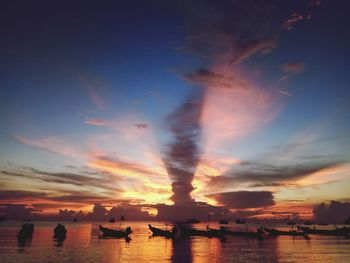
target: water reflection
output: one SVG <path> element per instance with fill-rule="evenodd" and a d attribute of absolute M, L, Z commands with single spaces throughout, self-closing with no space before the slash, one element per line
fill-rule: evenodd
<path fill-rule="evenodd" d="M 172 251 L 171 262 L 176 263 L 191 263 L 192 261 L 192 242 L 191 238 L 186 238 L 188 239 L 184 239 L 176 240 L 177 239 L 172 240 Z"/>
<path fill-rule="evenodd" d="M 6 225 L 0 224 L 0 262 L 27 262 L 31 263 L 42 262 L 82 262 L 86 263 L 95 262 L 107 263 L 126 262 L 141 262 L 145 263 L 154 262 L 160 263 L 165 262 L 175 263 L 180 262 L 208 263 L 217 262 L 289 262 L 301 263 L 308 262 L 350 262 L 350 240 L 342 237 L 311 236 L 309 240 L 298 237 L 283 236 L 261 240 L 243 237 L 228 236 L 225 241 L 218 238 L 194 237 L 186 239 L 173 240 L 162 237 L 148 237 L 152 234 L 148 230 L 147 222 L 126 222 L 133 228 L 132 238 L 130 242 L 124 239 L 98 239 L 98 224 L 84 223 L 66 224 L 68 233 L 65 239 L 53 239 L 53 230 L 56 224 L 47 222 L 35 223 L 35 231 L 32 239 L 17 239 L 17 234 L 21 224 L 17 222 Z M 151 222 L 164 229 L 164 223 L 158 222 Z M 200 230 L 206 226 L 197 225 Z"/>
<path fill-rule="evenodd" d="M 66 238 L 67 237 L 62 237 L 60 238 L 54 238 L 54 242 L 56 247 L 62 247 Z"/>

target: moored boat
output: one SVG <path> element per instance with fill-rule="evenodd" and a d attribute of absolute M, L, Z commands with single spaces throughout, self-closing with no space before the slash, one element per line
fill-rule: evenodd
<path fill-rule="evenodd" d="M 307 234 L 325 235 L 336 236 L 349 236 L 349 231 L 346 229 L 340 228 L 336 228 L 332 230 L 330 229 L 322 229 L 312 228 L 308 227 L 298 226 L 298 229 L 302 231 Z"/>
<path fill-rule="evenodd" d="M 228 230 L 224 227 L 220 227 L 220 230 L 215 230 L 217 231 L 221 231 L 224 235 L 235 236 L 242 236 L 261 239 L 263 238 L 263 231 L 260 229 L 259 228 L 256 232 L 252 231 L 236 231 Z"/>
<path fill-rule="evenodd" d="M 275 229 L 271 228 L 273 229 L 262 227 L 260 227 L 261 229 L 267 233 L 272 236 L 281 236 L 279 235 L 288 236 L 301 236 L 306 237 L 307 235 L 308 234 L 302 231 L 293 231 L 295 230 L 284 231 Z"/>
<path fill-rule="evenodd" d="M 54 239 L 65 239 L 66 237 L 67 231 L 64 225 L 60 224 L 58 224 L 54 229 Z"/>
<path fill-rule="evenodd" d="M 24 239 L 31 238 L 33 234 L 34 230 L 34 224 L 30 223 L 24 223 L 26 224 L 22 224 L 21 228 L 18 233 L 17 236 L 18 239 Z"/>
<path fill-rule="evenodd" d="M 148 224 L 148 226 L 150 230 L 151 231 L 153 236 L 161 236 L 169 238 L 174 238 L 176 234 L 177 230 L 177 228 L 175 227 L 172 228 L 172 231 L 167 230 L 163 230 L 152 226 L 153 225 Z"/>
<path fill-rule="evenodd" d="M 99 230 L 104 234 L 102 235 L 106 237 L 123 238 L 127 238 L 132 232 L 131 228 L 129 227 L 126 228 L 125 231 L 117 230 L 106 228 L 100 225 L 99 226 Z"/>
<path fill-rule="evenodd" d="M 179 226 L 181 236 L 185 237 L 194 236 L 212 237 L 223 237 L 224 235 L 222 232 L 222 231 L 210 229 L 204 230 L 200 230 L 186 227 L 182 226 Z"/>

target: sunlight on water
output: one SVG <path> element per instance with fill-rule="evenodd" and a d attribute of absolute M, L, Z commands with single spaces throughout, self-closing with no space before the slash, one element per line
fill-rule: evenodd
<path fill-rule="evenodd" d="M 16 241 L 16 234 L 20 226 L 20 222 L 1 222 L 0 227 L 0 250 L 1 262 L 85 262 L 182 262 L 206 263 L 213 262 L 326 262 L 350 262 L 350 238 L 337 237 L 311 236 L 310 240 L 300 237 L 281 237 L 258 240 L 241 237 L 228 237 L 224 239 L 200 237 L 194 237 L 175 241 L 161 237 L 151 237 L 146 222 L 124 222 L 122 226 L 118 224 L 103 224 L 108 227 L 115 228 L 131 226 L 133 232 L 129 241 L 122 239 L 107 239 L 99 238 L 98 223 L 65 223 L 68 232 L 67 237 L 62 243 L 53 240 L 53 228 L 56 223 L 46 222 L 35 222 L 35 231 L 32 239 L 20 244 Z M 166 228 L 165 224 L 160 221 L 151 223 L 161 228 Z M 197 224 L 197 228 L 205 229 L 205 224 Z M 219 227 L 213 223 L 211 227 Z"/>

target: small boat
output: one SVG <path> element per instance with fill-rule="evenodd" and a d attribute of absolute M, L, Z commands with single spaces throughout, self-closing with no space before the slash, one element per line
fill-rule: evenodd
<path fill-rule="evenodd" d="M 58 224 L 54 229 L 54 239 L 58 239 L 62 240 L 66 238 L 67 231 L 64 225 L 60 224 Z"/>
<path fill-rule="evenodd" d="M 175 227 L 172 228 L 172 231 L 167 230 L 163 230 L 152 226 L 153 225 L 148 224 L 148 226 L 150 230 L 151 231 L 153 236 L 160 236 L 170 238 L 174 238 L 177 232 L 177 228 Z"/>
<path fill-rule="evenodd" d="M 224 219 L 220 219 L 222 220 L 219 220 L 219 224 L 228 224 L 229 223 L 228 220 Z"/>
<path fill-rule="evenodd" d="M 349 236 L 349 233 L 347 229 L 340 228 L 336 228 L 332 230 L 326 229 L 319 229 L 307 227 L 298 226 L 298 229 L 302 231 L 307 234 L 313 234 L 335 236 Z"/>
<path fill-rule="evenodd" d="M 77 222 L 77 219 L 75 218 L 74 217 L 73 222 Z"/>
<path fill-rule="evenodd" d="M 132 232 L 131 228 L 129 227 L 126 228 L 125 231 L 111 229 L 103 227 L 100 224 L 99 226 L 99 230 L 104 234 L 102 235 L 106 237 L 123 238 L 128 238 L 128 237 Z"/>
<path fill-rule="evenodd" d="M 301 236 L 306 237 L 307 235 L 308 234 L 302 231 L 296 231 L 292 230 L 288 231 L 283 231 L 275 229 L 266 228 L 264 227 L 260 227 L 263 231 L 267 232 L 269 235 L 274 236 L 281 236 L 279 235 L 288 236 Z"/>
<path fill-rule="evenodd" d="M 306 221 L 305 220 L 304 225 L 314 225 L 315 223 L 311 221 Z"/>
<path fill-rule="evenodd" d="M 114 223 L 115 221 L 115 219 L 113 217 L 109 219 L 109 223 Z"/>
<path fill-rule="evenodd" d="M 218 231 L 223 231 L 221 232 L 225 235 L 234 236 L 242 236 L 254 238 L 262 239 L 264 234 L 262 230 L 260 229 L 259 228 L 256 232 L 252 231 L 234 231 L 228 230 L 224 227 L 220 227 L 220 230 L 215 230 Z"/>
<path fill-rule="evenodd" d="M 34 230 L 34 224 L 30 223 L 24 223 L 26 224 L 22 224 L 21 228 L 18 233 L 17 236 L 18 239 L 28 239 L 32 237 Z"/>
<path fill-rule="evenodd" d="M 238 219 L 234 222 L 237 224 L 246 224 L 246 221 L 242 219 Z"/>
<path fill-rule="evenodd" d="M 223 237 L 224 235 L 222 231 L 213 229 L 201 230 L 190 228 L 182 226 L 179 226 L 181 236 L 186 237 L 192 236 L 196 236 L 211 237 L 209 238 L 216 237 Z"/>

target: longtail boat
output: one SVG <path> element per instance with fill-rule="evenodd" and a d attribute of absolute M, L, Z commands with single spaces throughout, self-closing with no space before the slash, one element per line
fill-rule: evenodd
<path fill-rule="evenodd" d="M 338 228 L 332 230 L 326 229 L 319 229 L 307 227 L 298 226 L 298 230 L 299 229 L 305 233 L 308 234 L 324 235 L 337 236 L 349 236 L 350 231 L 349 233 L 348 229 Z"/>
<path fill-rule="evenodd" d="M 212 229 L 202 230 L 195 229 L 182 226 L 179 226 L 181 236 L 186 237 L 192 236 L 196 236 L 211 237 L 209 238 L 216 237 L 223 237 L 224 235 L 222 231 L 216 230 L 216 231 Z"/>
<path fill-rule="evenodd" d="M 58 239 L 61 240 L 66 238 L 67 231 L 64 225 L 60 224 L 58 224 L 54 229 L 54 239 Z"/>
<path fill-rule="evenodd" d="M 259 227 L 264 231 L 267 232 L 269 235 L 274 236 L 281 236 L 279 235 L 288 236 L 300 236 L 307 237 L 307 233 L 306 233 L 302 231 L 295 231 L 293 230 L 285 231 L 274 229 L 267 228 L 263 227 Z"/>
<path fill-rule="evenodd" d="M 131 228 L 129 227 L 126 228 L 125 231 L 111 229 L 103 227 L 100 224 L 99 226 L 99 230 L 104 234 L 102 235 L 106 237 L 123 238 L 128 238 L 128 237 L 132 232 Z"/>
<path fill-rule="evenodd" d="M 256 232 L 252 231 L 234 231 L 228 230 L 224 227 L 220 227 L 220 229 L 209 229 L 212 231 L 220 231 L 223 235 L 236 236 L 242 236 L 261 239 L 263 238 L 263 230 L 262 232 L 259 228 Z"/>
<path fill-rule="evenodd" d="M 160 236 L 170 238 L 174 238 L 176 234 L 177 230 L 176 227 L 173 227 L 172 231 L 167 230 L 163 230 L 152 226 L 153 225 L 148 224 L 148 226 L 150 230 L 151 231 L 153 236 Z"/>
<path fill-rule="evenodd" d="M 22 224 L 21 228 L 18 233 L 17 236 L 18 239 L 24 239 L 31 238 L 33 234 L 34 230 L 34 224 L 28 223 L 24 223 L 26 224 Z"/>

